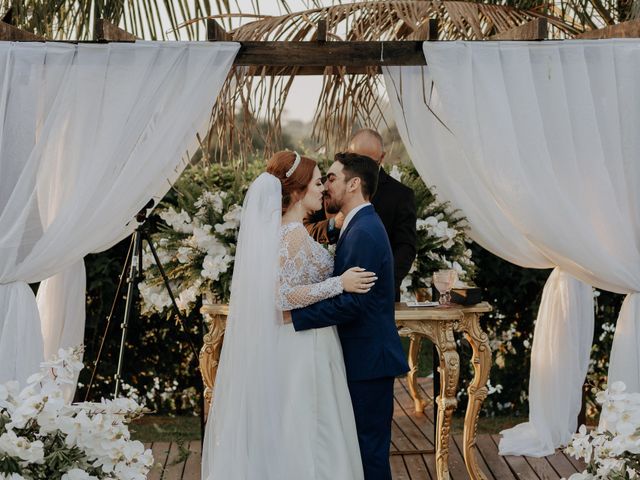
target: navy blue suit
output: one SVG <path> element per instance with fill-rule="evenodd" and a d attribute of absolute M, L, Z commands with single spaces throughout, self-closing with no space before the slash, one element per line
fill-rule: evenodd
<path fill-rule="evenodd" d="M 349 268 L 358 266 L 377 274 L 378 280 L 368 294 L 356 294 L 346 293 L 291 312 L 293 325 L 297 331 L 337 325 L 344 356 L 348 384 L 351 395 L 366 480 L 390 480 L 389 452 L 393 406 L 393 385 L 394 377 L 405 373 L 409 370 L 395 324 L 394 299 L 394 261 L 388 238 L 382 223 L 372 206 L 366 206 L 356 213 L 343 232 L 338 242 L 334 266 L 334 276 L 340 275 Z"/>

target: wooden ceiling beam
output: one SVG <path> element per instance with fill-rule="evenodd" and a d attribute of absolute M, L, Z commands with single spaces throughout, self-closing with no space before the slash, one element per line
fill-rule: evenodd
<path fill-rule="evenodd" d="M 640 19 L 635 19 L 598 29 L 585 32 L 576 36 L 575 39 L 599 39 L 622 38 L 640 38 Z"/>
<path fill-rule="evenodd" d="M 32 33 L 18 28 L 6 22 L 0 21 L 0 41 L 45 41 L 45 38 L 41 36 Z"/>
<path fill-rule="evenodd" d="M 99 19 L 95 21 L 94 36 L 94 40 L 101 42 L 135 42 L 138 38 L 129 32 L 104 19 Z"/>
<path fill-rule="evenodd" d="M 301 67 L 305 66 L 318 67 L 332 66 L 361 67 L 372 67 L 406 65 L 426 65 L 422 47 L 424 41 L 388 41 L 380 42 L 358 41 L 302 42 L 270 41 L 242 41 L 240 49 L 233 64 L 240 66 L 278 66 Z"/>
<path fill-rule="evenodd" d="M 532 20 L 526 23 L 503 32 L 490 36 L 487 40 L 512 40 L 516 41 L 531 40 L 543 40 L 548 38 L 548 23 L 546 18 L 540 17 Z"/>

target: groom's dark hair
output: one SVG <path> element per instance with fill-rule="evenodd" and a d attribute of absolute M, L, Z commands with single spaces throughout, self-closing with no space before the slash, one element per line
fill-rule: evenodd
<path fill-rule="evenodd" d="M 356 177 L 360 178 L 363 197 L 368 201 L 375 193 L 377 188 L 379 172 L 379 165 L 371 158 L 367 156 L 349 152 L 340 152 L 335 155 L 334 160 L 340 162 L 343 166 L 346 182 Z"/>

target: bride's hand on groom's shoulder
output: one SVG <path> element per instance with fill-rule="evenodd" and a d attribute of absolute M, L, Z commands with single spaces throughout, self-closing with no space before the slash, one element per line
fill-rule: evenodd
<path fill-rule="evenodd" d="M 346 271 L 341 275 L 341 279 L 344 291 L 351 293 L 359 293 L 363 294 L 369 292 L 378 278 L 374 272 L 370 272 L 360 267 L 352 267 Z"/>

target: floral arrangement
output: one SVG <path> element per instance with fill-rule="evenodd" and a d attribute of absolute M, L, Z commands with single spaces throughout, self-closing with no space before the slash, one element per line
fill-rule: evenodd
<path fill-rule="evenodd" d="M 180 309 L 188 313 L 206 293 L 218 302 L 228 302 L 242 202 L 250 183 L 264 168 L 263 162 L 255 162 L 244 171 L 237 171 L 233 167 L 220 165 L 192 167 L 174 188 L 180 193 L 177 202 L 171 199 L 163 204 L 156 213 L 162 221 L 158 233 L 153 236 L 154 246 L 171 282 Z M 418 218 L 417 223 L 418 239 L 416 260 L 402 287 L 405 299 L 412 299 L 413 295 L 431 284 L 431 273 L 444 268 L 454 268 L 462 281 L 471 279 L 474 271 L 464 217 L 445 203 L 439 202 L 436 197 L 426 186 L 412 166 L 393 166 L 390 174 L 415 190 Z M 166 313 L 170 311 L 171 303 L 157 268 L 153 263 L 151 253 L 147 249 L 143 259 L 144 281 L 139 284 L 144 313 Z"/>
<path fill-rule="evenodd" d="M 202 291 L 212 292 L 217 300 L 226 301 L 232 270 L 241 211 L 241 206 L 235 203 L 232 196 L 223 191 L 213 193 L 205 190 L 193 205 L 197 210 L 191 214 L 184 210 L 177 212 L 172 207 L 162 210 L 159 215 L 166 225 L 162 233 L 166 233 L 168 228 L 172 229 L 172 234 L 160 238 L 155 246 L 160 260 L 173 279 L 172 287 L 178 294 L 176 301 L 179 309 L 188 312 L 196 302 Z M 144 281 L 139 285 L 145 312 L 154 311 L 161 312 L 171 306 L 171 300 L 164 284 L 158 281 L 160 272 L 154 263 L 152 253 L 147 245 L 143 258 L 143 268 L 147 277 L 155 278 L 155 281 Z"/>
<path fill-rule="evenodd" d="M 132 480 L 145 479 L 153 463 L 152 450 L 145 450 L 142 443 L 131 440 L 127 424 L 132 420 L 141 416 L 145 409 L 133 400 L 122 398 L 95 403 L 67 404 L 64 398 L 64 386 L 74 385 L 77 375 L 83 366 L 81 360 L 82 348 L 61 350 L 52 360 L 42 363 L 42 370 L 28 378 L 26 387 L 20 390 L 17 382 L 13 381 L 0 385 L 0 478 L 15 480 L 86 480 L 109 479 Z"/>
<path fill-rule="evenodd" d="M 394 165 L 389 174 L 397 180 L 410 187 L 414 192 L 417 210 L 417 253 L 416 258 L 408 275 L 403 281 L 401 288 L 402 300 L 414 300 L 416 295 L 423 296 L 425 289 L 431 287 L 431 279 L 433 272 L 442 269 L 454 269 L 458 274 L 460 280 L 467 282 L 473 278 L 475 271 L 475 266 L 472 260 L 471 250 L 468 245 L 471 241 L 467 235 L 468 226 L 464 217 L 460 211 L 452 209 L 448 202 L 440 202 L 434 192 L 426 186 L 413 166 L 405 165 L 398 166 Z"/>
<path fill-rule="evenodd" d="M 158 232 L 152 236 L 156 251 L 169 279 L 179 310 L 189 313 L 205 293 L 214 301 L 223 303 L 229 300 L 236 245 L 244 196 L 251 182 L 264 165 L 259 164 L 240 171 L 228 166 L 216 165 L 191 167 L 181 178 L 174 188 L 178 193 L 177 200 L 170 198 L 164 201 L 156 213 L 162 221 Z M 143 313 L 166 313 L 170 311 L 171 301 L 151 252 L 147 245 L 143 257 L 144 280 L 139 284 Z"/>
<path fill-rule="evenodd" d="M 572 475 L 569 480 L 589 480 L 593 479 L 624 480 L 640 478 L 640 393 L 625 393 L 626 387 L 624 383 L 619 381 L 612 384 L 608 389 L 597 394 L 596 400 L 601 406 L 600 424 L 595 430 L 588 432 L 585 426 L 581 426 L 578 433 L 574 435 L 570 444 L 564 451 L 578 459 L 584 459 L 587 465 L 586 471 Z"/>

